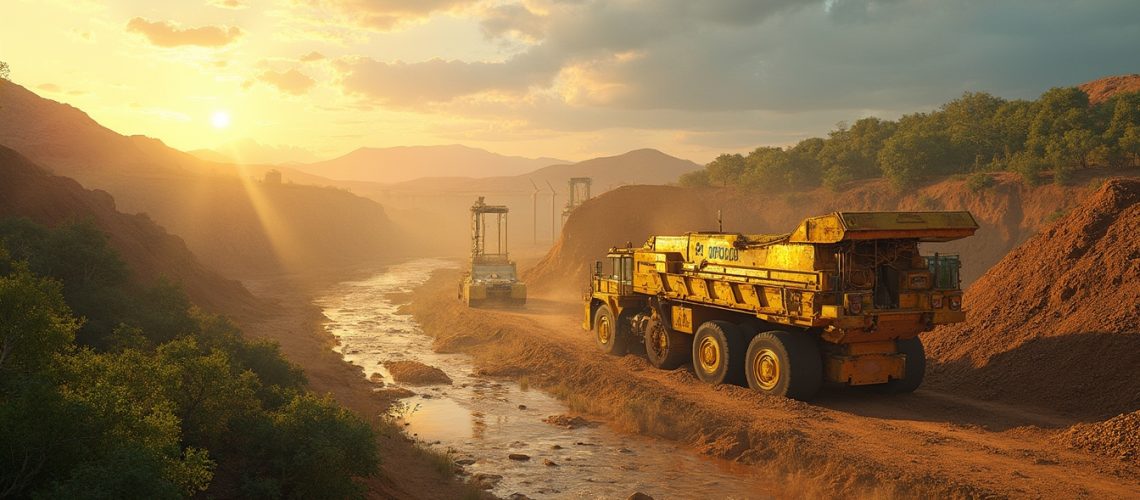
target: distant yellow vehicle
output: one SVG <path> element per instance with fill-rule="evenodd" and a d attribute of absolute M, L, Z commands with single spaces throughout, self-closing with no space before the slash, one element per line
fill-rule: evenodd
<path fill-rule="evenodd" d="M 507 223 L 508 207 L 500 205 L 488 205 L 484 203 L 484 197 L 480 197 L 470 209 L 472 217 L 472 249 L 470 267 L 461 280 L 458 287 L 458 298 L 472 308 L 487 304 L 506 305 L 522 307 L 525 303 L 527 291 L 525 283 L 518 281 L 516 263 L 510 260 L 507 245 L 508 228 Z M 488 253 L 486 243 L 488 226 L 486 222 L 486 215 L 494 215 L 496 219 L 496 245 L 494 253 Z"/>
<path fill-rule="evenodd" d="M 640 248 L 612 248 L 608 273 L 598 261 L 585 302 L 584 329 L 594 331 L 595 343 L 603 352 L 621 356 L 633 343 L 643 343 L 651 365 L 670 370 L 691 362 L 698 379 L 710 384 L 739 383 L 765 393 L 799 399 L 811 399 L 825 382 L 852 385 L 877 385 L 889 392 L 912 392 L 921 385 L 925 369 L 925 351 L 917 335 L 938 325 L 965 321 L 957 255 L 919 255 L 919 242 L 943 242 L 972 236 L 979 226 L 969 212 L 839 212 L 804 220 L 793 232 L 780 235 L 748 235 L 718 232 L 699 232 L 676 236 L 653 236 Z"/>

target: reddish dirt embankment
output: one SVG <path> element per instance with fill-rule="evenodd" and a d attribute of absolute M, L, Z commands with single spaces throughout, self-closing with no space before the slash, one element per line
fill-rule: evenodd
<path fill-rule="evenodd" d="M 981 226 L 975 236 L 958 241 L 929 246 L 927 252 L 958 253 L 963 255 L 962 277 L 966 284 L 975 280 L 1013 248 L 1093 192 L 1102 175 L 1140 175 L 1140 169 L 1125 170 L 1083 171 L 1073 185 L 1028 187 L 1015 174 L 994 174 L 995 186 L 976 192 L 967 188 L 964 180 L 948 179 L 903 193 L 896 192 L 883 180 L 863 181 L 839 194 L 822 188 L 809 192 L 778 195 L 747 192 L 731 189 L 700 189 L 660 186 L 627 186 L 606 193 L 585 203 L 568 218 L 559 241 L 539 264 L 524 274 L 525 279 L 537 290 L 584 286 L 594 260 L 602 259 L 608 248 L 629 243 L 639 247 L 650 235 L 717 229 L 717 211 L 721 210 L 724 230 L 747 233 L 783 233 L 792 231 L 804 218 L 839 211 L 910 210 L 970 210 Z"/>
<path fill-rule="evenodd" d="M 202 265 L 178 237 L 170 234 L 144 215 L 129 215 L 117 211 L 114 199 L 105 192 L 87 190 L 71 179 L 51 175 L 16 152 L 0 146 L 0 217 L 24 217 L 48 226 L 90 218 L 96 226 L 109 236 L 109 243 L 128 265 L 136 282 L 151 284 L 161 276 L 181 284 L 193 302 L 211 311 L 232 314 L 240 314 L 251 311 L 256 306 L 256 300 L 240 283 L 226 279 Z"/>
<path fill-rule="evenodd" d="M 1084 83 L 1078 86 L 1078 88 L 1088 94 L 1090 103 L 1095 105 L 1105 101 L 1118 94 L 1133 92 L 1140 92 L 1140 74 L 1128 74 L 1108 77 Z"/>
<path fill-rule="evenodd" d="M 1140 408 L 1140 207 L 1140 179 L 1112 179 L 1066 216 L 1012 251 L 966 291 L 964 303 L 968 311 L 968 322 L 941 328 L 924 337 L 928 355 L 942 365 L 933 369 L 932 383 L 946 390 L 1067 411 L 1078 415 L 1101 418 Z"/>

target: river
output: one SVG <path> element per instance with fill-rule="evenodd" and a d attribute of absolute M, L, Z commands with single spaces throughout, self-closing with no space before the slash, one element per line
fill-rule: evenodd
<path fill-rule="evenodd" d="M 383 361 L 412 360 L 442 369 L 453 381 L 453 385 L 406 386 L 417 395 L 404 399 L 392 414 L 405 425 L 405 432 L 430 447 L 451 451 L 455 459 L 464 464 L 464 474 L 498 476 L 491 491 L 502 498 L 518 492 L 532 498 L 625 498 L 638 490 L 657 498 L 770 498 L 777 488 L 767 486 L 747 468 L 725 461 L 711 459 L 671 443 L 618 432 L 599 424 L 570 429 L 543 422 L 546 417 L 571 413 L 565 405 L 554 397 L 515 381 L 491 379 L 478 375 L 468 355 L 443 354 L 432 351 L 430 338 L 422 333 L 412 316 L 398 313 L 399 304 L 436 269 L 458 267 L 454 260 L 420 259 L 395 265 L 367 279 L 340 283 L 328 289 L 315 301 L 329 319 L 327 329 L 340 340 L 336 348 L 346 360 L 363 368 L 365 377 L 377 372 L 387 385 L 395 385 Z M 527 460 L 509 459 L 511 454 L 526 455 Z"/>

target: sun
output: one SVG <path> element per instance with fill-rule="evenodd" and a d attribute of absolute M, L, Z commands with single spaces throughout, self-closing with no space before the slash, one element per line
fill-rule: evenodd
<path fill-rule="evenodd" d="M 226 111 L 220 110 L 214 112 L 211 117 L 211 123 L 214 128 L 219 129 L 225 129 L 229 127 L 231 123 L 231 115 Z"/>

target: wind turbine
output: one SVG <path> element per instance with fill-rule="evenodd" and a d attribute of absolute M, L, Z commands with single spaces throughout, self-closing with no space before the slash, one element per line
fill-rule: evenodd
<path fill-rule="evenodd" d="M 532 203 L 533 225 L 532 236 L 533 234 L 533 244 L 537 247 L 537 196 L 540 191 L 539 187 L 533 181 L 533 179 L 528 179 L 534 188 L 534 190 L 532 193 Z"/>
<path fill-rule="evenodd" d="M 552 217 L 551 240 L 552 244 L 556 241 L 557 219 L 556 203 L 555 200 L 557 195 L 555 190 L 548 180 L 544 181 L 547 183 L 552 195 L 551 202 Z"/>

